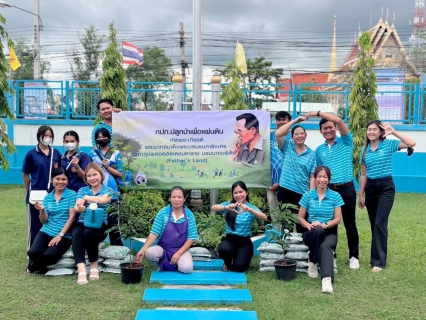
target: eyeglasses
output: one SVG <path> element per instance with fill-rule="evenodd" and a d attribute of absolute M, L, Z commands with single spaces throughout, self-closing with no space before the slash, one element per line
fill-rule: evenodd
<path fill-rule="evenodd" d="M 245 132 L 250 131 L 246 129 L 246 130 L 239 129 L 235 129 L 234 132 L 235 133 L 238 135 L 240 135 Z"/>

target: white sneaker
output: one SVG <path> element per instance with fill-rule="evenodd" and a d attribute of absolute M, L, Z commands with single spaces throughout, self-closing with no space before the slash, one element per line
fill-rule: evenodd
<path fill-rule="evenodd" d="M 311 263 L 313 262 L 308 262 L 308 276 L 312 278 L 314 278 L 318 277 L 318 271 L 317 264 Z"/>
<path fill-rule="evenodd" d="M 332 282 L 330 277 L 326 277 L 322 279 L 322 292 L 325 293 L 333 293 L 333 291 Z"/>
<path fill-rule="evenodd" d="M 359 264 L 359 260 L 357 258 L 353 257 L 351 257 L 349 263 L 350 269 L 358 269 L 360 268 Z"/>

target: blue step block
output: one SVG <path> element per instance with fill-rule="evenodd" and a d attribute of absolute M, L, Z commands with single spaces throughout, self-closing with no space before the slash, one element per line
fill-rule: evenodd
<path fill-rule="evenodd" d="M 150 283 L 158 283 L 172 285 L 230 285 L 247 284 L 247 278 L 244 273 L 213 271 L 208 272 L 204 271 L 195 271 L 189 274 L 185 274 L 178 272 L 165 272 L 155 271 L 151 273 Z"/>
<path fill-rule="evenodd" d="M 257 315 L 255 311 L 239 311 L 217 310 L 160 310 L 140 309 L 137 314 L 135 320 L 168 320 L 177 319 L 200 320 L 258 320 Z"/>
<path fill-rule="evenodd" d="M 223 266 L 224 263 L 222 259 L 213 259 L 209 262 L 201 261 L 195 261 L 193 262 L 194 266 L 194 270 L 222 270 Z"/>
<path fill-rule="evenodd" d="M 240 304 L 244 302 L 252 302 L 252 298 L 249 290 L 245 289 L 157 289 L 149 288 L 145 290 L 142 300 L 147 303 L 159 303 L 168 305 L 189 304 L 209 303 L 212 304 L 226 304 L 231 305 L 236 304 Z"/>

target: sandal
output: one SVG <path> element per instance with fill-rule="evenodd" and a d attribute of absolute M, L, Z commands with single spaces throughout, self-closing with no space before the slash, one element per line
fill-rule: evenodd
<path fill-rule="evenodd" d="M 81 272 L 79 273 L 78 274 L 78 278 L 77 283 L 80 285 L 87 285 L 88 283 L 87 277 L 86 279 L 87 273 L 85 272 Z M 80 277 L 83 277 L 84 275 L 84 278 L 80 279 Z"/>
<path fill-rule="evenodd" d="M 89 279 L 92 280 L 98 280 L 99 278 L 99 269 L 90 269 Z M 96 272 L 98 274 L 92 274 Z"/>

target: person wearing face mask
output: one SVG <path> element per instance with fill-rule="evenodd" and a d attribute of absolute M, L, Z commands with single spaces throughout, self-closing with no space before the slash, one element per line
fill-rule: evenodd
<path fill-rule="evenodd" d="M 27 191 L 26 199 L 28 215 L 28 237 L 27 250 L 32 244 L 36 235 L 42 227 L 39 217 L 39 211 L 35 208 L 33 204 L 29 203 L 30 190 L 38 190 L 51 191 L 46 189 L 50 186 L 49 182 L 52 170 L 58 168 L 61 160 L 61 155 L 59 151 L 51 147 L 54 137 L 52 127 L 43 125 L 39 127 L 36 135 L 37 141 L 36 147 L 29 150 L 25 155 L 22 166 L 22 174 L 24 186 Z"/>
<path fill-rule="evenodd" d="M 121 112 L 121 109 L 117 108 L 114 107 L 113 104 L 112 100 L 108 99 L 100 99 L 97 104 L 98 114 L 102 119 L 94 128 L 92 131 L 91 138 L 93 148 L 97 145 L 95 139 L 96 141 L 95 135 L 96 131 L 101 128 L 107 129 L 111 136 L 113 135 L 112 124 L 112 116 L 113 112 L 116 113 Z M 110 146 L 112 147 L 112 139 L 110 142 Z"/>
<path fill-rule="evenodd" d="M 91 159 L 88 154 L 79 151 L 79 136 L 77 132 L 70 130 L 64 134 L 63 139 L 64 146 L 67 151 L 63 155 L 61 159 L 61 167 L 64 168 L 67 173 L 68 177 L 68 184 L 67 188 L 76 192 L 81 188 L 86 186 L 84 179 L 84 171 L 87 165 L 91 163 Z"/>
<path fill-rule="evenodd" d="M 114 191 L 111 201 L 111 203 L 118 201 L 118 179 L 122 179 L 122 168 L 123 166 L 121 153 L 117 150 L 113 150 L 110 148 L 111 136 L 109 131 L 103 127 L 96 130 L 95 135 L 96 146 L 93 151 L 88 152 L 92 162 L 97 164 L 101 167 L 104 174 L 103 185 L 110 188 Z M 110 243 L 113 245 L 123 245 L 120 234 L 117 230 L 109 233 L 110 239 Z M 108 228 L 118 225 L 118 220 L 116 215 L 110 215 L 108 217 Z"/>

